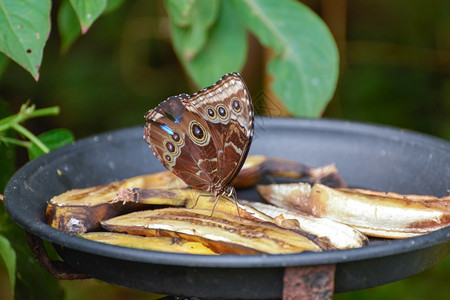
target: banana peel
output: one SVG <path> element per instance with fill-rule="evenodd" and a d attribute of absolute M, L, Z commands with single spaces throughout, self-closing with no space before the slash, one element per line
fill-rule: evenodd
<path fill-rule="evenodd" d="M 240 201 L 273 218 L 273 221 L 281 227 L 300 230 L 316 235 L 325 243 L 327 242 L 331 245 L 327 248 L 342 249 L 358 248 L 368 245 L 369 241 L 367 237 L 357 230 L 349 226 L 332 220 L 327 218 L 314 217 L 309 215 L 302 214 L 297 211 L 282 208 L 272 205 L 259 202 L 247 201 Z"/>
<path fill-rule="evenodd" d="M 135 201 L 139 203 L 148 205 L 147 208 L 157 205 L 166 205 L 177 206 L 194 209 L 200 209 L 209 211 L 211 217 L 220 212 L 235 216 L 236 217 L 262 222 L 270 222 L 283 227 L 302 231 L 320 237 L 320 244 L 323 248 L 330 249 L 345 249 L 349 248 L 360 247 L 367 244 L 367 237 L 355 230 L 345 225 L 322 218 L 316 218 L 300 215 L 273 207 L 264 206 L 263 204 L 244 200 L 234 201 L 225 197 L 216 197 L 211 194 L 205 194 L 205 192 L 191 189 L 176 189 L 172 190 L 160 189 L 134 189 L 129 196 L 122 192 L 123 198 L 118 199 L 119 202 Z M 293 220 L 298 221 L 291 226 L 287 226 Z M 282 216 L 290 221 L 285 220 L 281 221 Z"/>
<path fill-rule="evenodd" d="M 392 192 L 383 192 L 375 191 L 364 189 L 357 189 L 339 188 L 340 191 L 356 193 L 366 195 L 379 197 L 386 198 L 391 198 L 419 203 L 421 203 L 426 206 L 432 208 L 441 208 L 445 210 L 450 208 L 450 195 L 443 197 L 439 198 L 434 196 L 428 195 L 413 195 L 415 194 L 405 195 Z"/>
<path fill-rule="evenodd" d="M 147 237 L 120 233 L 108 232 L 87 232 L 89 233 L 80 234 L 79 236 L 87 239 L 103 243 L 119 246 L 154 251 L 191 254 L 210 255 L 216 255 L 218 254 L 203 245 L 202 243 L 187 241 L 180 238 L 164 237 Z"/>
<path fill-rule="evenodd" d="M 127 214 L 106 220 L 101 223 L 104 229 L 115 232 L 123 232 L 134 235 L 153 236 L 168 236 L 201 243 L 215 252 L 223 254 L 259 254 L 263 253 L 276 254 L 296 253 L 306 251 L 322 251 L 321 247 L 313 241 L 313 236 L 306 236 L 298 232 L 280 227 L 272 223 L 253 221 L 217 211 L 211 216 L 211 210 L 178 208 L 166 208 L 154 210 L 148 210 Z"/>
<path fill-rule="evenodd" d="M 357 189 L 334 189 L 321 184 L 316 184 L 311 188 L 308 183 L 287 184 L 258 186 L 257 191 L 266 201 L 280 207 L 296 210 L 309 215 L 328 218 L 350 226 L 369 236 L 395 239 L 412 237 L 431 232 L 446 227 L 450 225 L 450 211 L 447 206 L 449 197 L 435 198 L 428 196 L 409 195 L 389 194 Z"/>
<path fill-rule="evenodd" d="M 135 177 L 117 182 L 113 182 L 105 185 L 70 190 L 54 197 L 50 200 L 47 206 L 46 213 L 47 223 L 51 226 L 55 228 L 72 234 L 76 234 L 99 229 L 100 227 L 100 221 L 115 216 L 135 210 L 142 209 L 145 205 L 135 202 L 124 202 L 116 201 L 118 191 L 134 186 L 142 188 L 167 188 L 168 184 L 186 186 L 173 174 L 165 171 L 157 173 Z"/>

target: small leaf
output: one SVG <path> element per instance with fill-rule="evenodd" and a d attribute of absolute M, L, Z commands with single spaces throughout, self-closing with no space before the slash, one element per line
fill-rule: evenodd
<path fill-rule="evenodd" d="M 258 38 L 264 46 L 272 48 L 275 54 L 268 64 L 268 70 L 274 80 L 272 86 L 273 91 L 293 114 L 300 117 L 318 117 L 331 99 L 337 83 L 339 63 L 337 47 L 331 34 L 324 22 L 312 11 L 302 3 L 291 0 L 280 0 L 276 1 L 268 0 L 251 0 L 239 1 L 233 0 L 234 6 L 247 26 Z"/>
<path fill-rule="evenodd" d="M 247 51 L 247 38 L 245 29 L 243 25 L 235 16 L 235 12 L 228 1 L 222 1 L 221 4 L 217 21 L 211 29 L 205 46 L 201 49 L 193 59 L 189 60 L 185 58 L 181 52 L 183 52 L 182 48 L 184 47 L 177 33 L 178 27 L 173 25 L 171 27 L 173 44 L 176 51 L 188 73 L 199 88 L 211 85 L 226 73 L 240 71 L 245 62 Z"/>
<path fill-rule="evenodd" d="M 51 0 L 0 0 L 0 26 L 1 30 L 0 39 L 0 51 L 9 57 L 30 73 L 34 77 L 36 81 L 39 79 L 39 69 L 42 61 L 43 53 L 43 49 L 50 33 L 50 20 Z"/>
<path fill-rule="evenodd" d="M 106 7 L 107 0 L 70 0 L 70 2 L 75 11 L 80 23 L 82 33 L 85 34 L 89 29 L 95 20 L 102 14 Z"/>
<path fill-rule="evenodd" d="M 73 134 L 69 130 L 65 129 L 54 129 L 45 132 L 37 136 L 50 150 L 53 150 L 68 144 L 74 141 Z M 37 158 L 45 153 L 34 144 L 28 149 L 29 159 L 31 160 Z"/>
<path fill-rule="evenodd" d="M 58 29 L 60 34 L 61 40 L 61 49 L 62 53 L 66 53 L 72 45 L 81 34 L 80 24 L 78 20 L 74 10 L 72 6 L 70 5 L 69 0 L 63 0 L 60 6 L 57 17 L 58 21 Z"/>
<path fill-rule="evenodd" d="M 178 0 L 167 0 L 165 3 L 171 22 L 172 37 L 174 41 L 174 46 L 179 56 L 184 60 L 191 61 L 205 45 L 212 26 L 216 20 L 218 15 L 220 4 L 219 0 L 186 0 L 182 1 Z"/>
<path fill-rule="evenodd" d="M 103 12 L 104 15 L 112 12 L 118 9 L 124 2 L 124 0 L 108 0 L 107 3 L 107 4 Z"/>
<path fill-rule="evenodd" d="M 14 250 L 8 240 L 4 236 L 0 235 L 0 256 L 2 257 L 8 273 L 9 281 L 10 279 L 11 290 L 14 291 L 16 274 L 16 254 Z"/>

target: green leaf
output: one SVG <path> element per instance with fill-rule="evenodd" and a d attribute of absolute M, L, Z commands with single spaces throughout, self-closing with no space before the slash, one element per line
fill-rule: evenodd
<path fill-rule="evenodd" d="M 107 4 L 103 12 L 104 15 L 112 12 L 118 9 L 124 2 L 124 0 L 108 0 L 107 3 Z"/>
<path fill-rule="evenodd" d="M 72 46 L 75 41 L 81 36 L 81 31 L 80 22 L 74 9 L 68 0 L 63 0 L 60 5 L 57 18 L 58 22 L 58 29 L 61 39 L 61 51 L 64 55 Z M 103 11 L 103 15 L 110 13 L 118 9 L 124 2 L 124 0 L 108 0 L 106 6 Z"/>
<path fill-rule="evenodd" d="M 11 290 L 14 291 L 16 274 L 16 255 L 14 250 L 8 240 L 4 236 L 0 235 L 0 256 L 2 257 L 6 267 L 11 286 Z"/>
<path fill-rule="evenodd" d="M 302 3 L 291 0 L 251 0 L 239 1 L 233 0 L 234 7 L 248 27 L 258 38 L 263 45 L 274 50 L 275 54 L 268 64 L 268 71 L 273 77 L 272 89 L 284 104 L 296 117 L 318 117 L 331 99 L 337 84 L 339 65 L 339 60 L 337 47 L 331 34 L 324 22 L 312 11 Z"/>
<path fill-rule="evenodd" d="M 74 138 L 73 134 L 67 129 L 55 129 L 44 132 L 37 137 L 51 150 L 53 150 L 73 142 Z M 36 158 L 44 154 L 44 152 L 34 144 L 28 149 L 29 159 L 31 160 Z"/>
<path fill-rule="evenodd" d="M 107 0 L 69 0 L 78 17 L 81 26 L 81 30 L 84 35 L 87 32 L 95 20 L 102 14 L 105 9 L 107 4 Z"/>
<path fill-rule="evenodd" d="M 184 60 L 188 61 L 192 60 L 205 45 L 207 41 L 210 30 L 218 15 L 220 3 L 218 0 L 186 0 L 182 1 L 178 0 L 167 0 L 165 3 L 171 22 L 171 28 L 174 45 L 179 56 Z"/>
<path fill-rule="evenodd" d="M 196 0 L 166 0 L 164 3 L 168 14 L 172 23 L 180 27 L 187 27 L 191 25 L 192 13 L 193 8 Z"/>
<path fill-rule="evenodd" d="M 235 13 L 231 5 L 228 1 L 222 1 L 220 7 L 218 18 L 216 22 L 209 32 L 208 40 L 203 48 L 197 54 L 194 58 L 189 60 L 184 55 L 182 39 L 178 31 L 180 28 L 172 23 L 171 32 L 174 47 L 188 74 L 199 88 L 211 85 L 226 73 L 239 71 L 242 69 L 245 62 L 247 51 L 247 38 L 245 29 L 242 23 L 235 17 Z"/>
<path fill-rule="evenodd" d="M 9 57 L 30 73 L 34 77 L 36 81 L 39 79 L 39 69 L 42 61 L 43 53 L 43 49 L 50 33 L 50 20 L 51 0 L 0 0 L 0 26 L 1 30 L 0 39 L 0 51 Z"/>
<path fill-rule="evenodd" d="M 67 53 L 67 52 L 76 40 L 81 34 L 80 24 L 78 20 L 74 10 L 69 1 L 70 0 L 63 0 L 60 6 L 57 17 L 58 21 L 58 29 L 60 34 L 61 40 L 61 49 L 62 53 Z"/>

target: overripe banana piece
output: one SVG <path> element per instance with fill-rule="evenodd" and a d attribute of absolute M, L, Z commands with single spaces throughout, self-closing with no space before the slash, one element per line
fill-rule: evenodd
<path fill-rule="evenodd" d="M 307 237 L 295 231 L 286 229 L 269 222 L 259 222 L 241 218 L 217 211 L 212 217 L 210 210 L 175 208 L 164 208 L 166 209 L 148 210 L 142 211 L 116 217 L 102 222 L 102 226 L 108 231 L 123 232 L 134 235 L 179 237 L 188 241 L 200 242 L 217 253 L 238 254 L 255 254 L 262 253 L 277 254 L 296 253 L 306 251 L 322 251 L 321 247 L 312 240 L 317 237 L 311 235 Z"/>
<path fill-rule="evenodd" d="M 215 255 L 217 254 L 199 242 L 193 242 L 184 240 L 180 238 L 164 237 L 147 237 L 120 233 L 106 232 L 87 232 L 89 233 L 80 234 L 79 236 L 90 240 L 113 245 L 147 250 L 164 252 L 185 253 L 192 254 Z"/>
<path fill-rule="evenodd" d="M 322 218 L 306 215 L 290 209 L 286 209 L 263 203 L 250 201 L 241 201 L 241 203 L 248 205 L 273 218 L 278 225 L 286 228 L 297 229 L 316 235 L 323 240 L 327 240 L 334 248 L 341 249 L 358 248 L 368 244 L 368 239 L 365 235 L 351 227 L 327 218 Z M 295 223 L 291 221 L 295 219 Z"/>
<path fill-rule="evenodd" d="M 405 238 L 419 235 L 443 228 L 450 225 L 450 210 L 443 205 L 433 204 L 431 200 L 418 201 L 417 195 L 413 196 L 405 195 L 392 197 L 389 193 L 385 196 L 373 192 L 348 189 L 334 189 L 321 184 L 316 184 L 311 188 L 306 182 L 297 184 L 286 184 L 262 186 L 257 187 L 258 192 L 268 202 L 281 207 L 295 210 L 318 217 L 325 217 L 348 225 L 369 236 L 392 238 Z M 446 198 L 441 198 L 442 203 L 447 202 Z M 408 199 L 412 197 L 414 200 Z"/>
<path fill-rule="evenodd" d="M 126 190 L 131 187 L 149 188 L 167 188 L 169 184 L 172 186 L 186 186 L 173 174 L 166 171 L 147 175 L 138 176 L 117 182 L 113 182 L 105 185 L 70 190 L 54 197 L 48 202 L 46 213 L 48 224 L 56 229 L 75 234 L 89 231 L 99 229 L 101 220 L 143 208 L 142 204 L 131 201 L 127 203 L 116 201 L 118 191 L 122 190 Z"/>

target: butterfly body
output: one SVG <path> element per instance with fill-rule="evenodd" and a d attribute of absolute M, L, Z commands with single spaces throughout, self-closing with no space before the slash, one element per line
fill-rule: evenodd
<path fill-rule="evenodd" d="M 234 190 L 231 186 L 233 180 L 239 172 L 246 158 L 253 137 L 254 117 L 253 108 L 248 90 L 240 75 L 236 73 L 230 73 L 222 77 L 216 84 L 206 88 L 192 95 L 182 94 L 170 97 L 148 112 L 145 116 L 147 122 L 144 129 L 145 133 L 144 137 L 155 155 L 165 167 L 182 179 L 185 183 L 193 188 L 208 191 L 215 195 L 230 194 Z"/>

